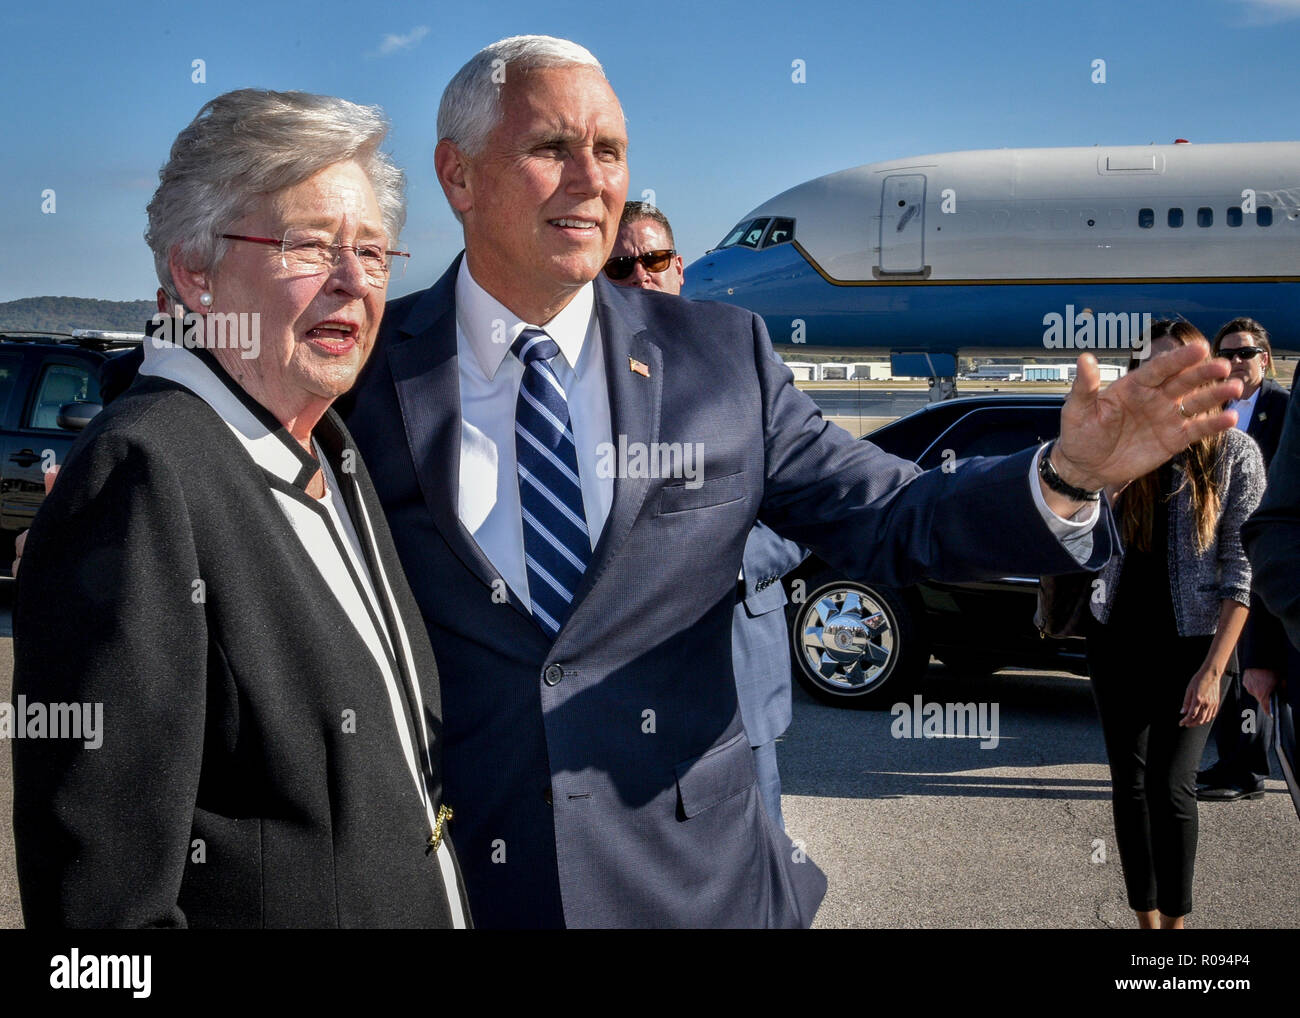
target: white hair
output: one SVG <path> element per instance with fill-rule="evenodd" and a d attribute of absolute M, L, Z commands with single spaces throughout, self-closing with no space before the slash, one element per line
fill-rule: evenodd
<path fill-rule="evenodd" d="M 390 126 L 380 107 L 359 105 L 340 98 L 306 93 L 243 89 L 222 94 L 208 102 L 174 141 L 168 161 L 159 172 L 160 183 L 148 207 L 149 224 L 144 237 L 153 251 L 159 282 L 174 301 L 180 299 L 169 266 L 169 253 L 177 247 L 186 266 L 208 272 L 219 263 L 229 245 L 220 235 L 251 210 L 260 198 L 299 184 L 324 168 L 340 162 L 357 160 L 372 184 L 389 244 L 395 246 L 405 221 L 405 176 L 379 147 Z"/>
<path fill-rule="evenodd" d="M 451 140 L 465 155 L 474 156 L 483 150 L 491 133 L 502 118 L 500 90 L 510 69 L 520 70 L 577 65 L 593 67 L 604 77 L 605 73 L 599 61 L 584 47 L 571 41 L 543 35 L 508 37 L 486 46 L 472 57 L 452 78 L 441 97 L 437 118 L 438 139 Z"/>

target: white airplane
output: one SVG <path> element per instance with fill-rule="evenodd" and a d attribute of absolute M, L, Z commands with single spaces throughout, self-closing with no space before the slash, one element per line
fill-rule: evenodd
<path fill-rule="evenodd" d="M 1110 146 L 953 152 L 865 165 L 818 178 L 792 188 L 749 212 L 717 247 L 687 268 L 685 296 L 740 304 L 763 316 L 774 343 L 789 355 L 800 350 L 889 354 L 897 375 L 929 376 L 951 387 L 958 354 L 1077 355 L 1082 349 L 1121 357 L 1142 347 L 1141 328 L 1152 319 L 1184 316 L 1211 338 L 1222 323 L 1244 314 L 1265 324 L 1278 350 L 1300 351 L 1300 142 L 1189 145 L 1181 140 L 1172 145 Z"/>

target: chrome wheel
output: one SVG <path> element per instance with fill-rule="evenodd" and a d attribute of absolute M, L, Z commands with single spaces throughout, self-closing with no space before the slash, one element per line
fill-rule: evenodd
<path fill-rule="evenodd" d="M 886 599 L 865 586 L 841 582 L 827 585 L 814 593 L 799 611 L 794 636 L 799 665 L 810 680 L 827 692 L 850 697 L 866 695 L 882 686 L 893 672 L 896 662 L 898 620 Z"/>

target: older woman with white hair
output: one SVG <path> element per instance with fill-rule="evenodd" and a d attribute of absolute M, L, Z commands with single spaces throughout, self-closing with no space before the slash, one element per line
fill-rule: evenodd
<path fill-rule="evenodd" d="M 441 717 L 433 653 L 364 465 L 331 403 L 353 385 L 374 344 L 404 216 L 403 175 L 379 149 L 388 127 L 379 110 L 324 96 L 242 89 L 211 100 L 176 140 L 149 209 L 148 241 L 175 317 L 148 348 L 138 381 L 90 424 L 35 521 L 19 580 L 15 620 L 15 694 L 29 706 L 81 703 L 103 718 L 97 739 L 29 738 L 14 742 L 15 838 L 24 919 L 28 926 L 464 927 L 469 917 L 447 831 L 452 809 L 441 798 Z"/>

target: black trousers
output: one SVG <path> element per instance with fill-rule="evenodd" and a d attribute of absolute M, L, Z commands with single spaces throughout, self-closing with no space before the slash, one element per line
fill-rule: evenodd
<path fill-rule="evenodd" d="M 1180 713 L 1189 681 L 1203 663 L 1213 637 L 1158 637 L 1136 633 L 1132 628 L 1094 625 L 1088 639 L 1089 671 L 1102 725 L 1112 778 L 1114 824 L 1130 908 L 1139 911 L 1158 910 L 1169 917 L 1186 916 L 1192 909 L 1192 888 L 1198 832 L 1195 774 L 1212 726 L 1179 727 Z"/>

